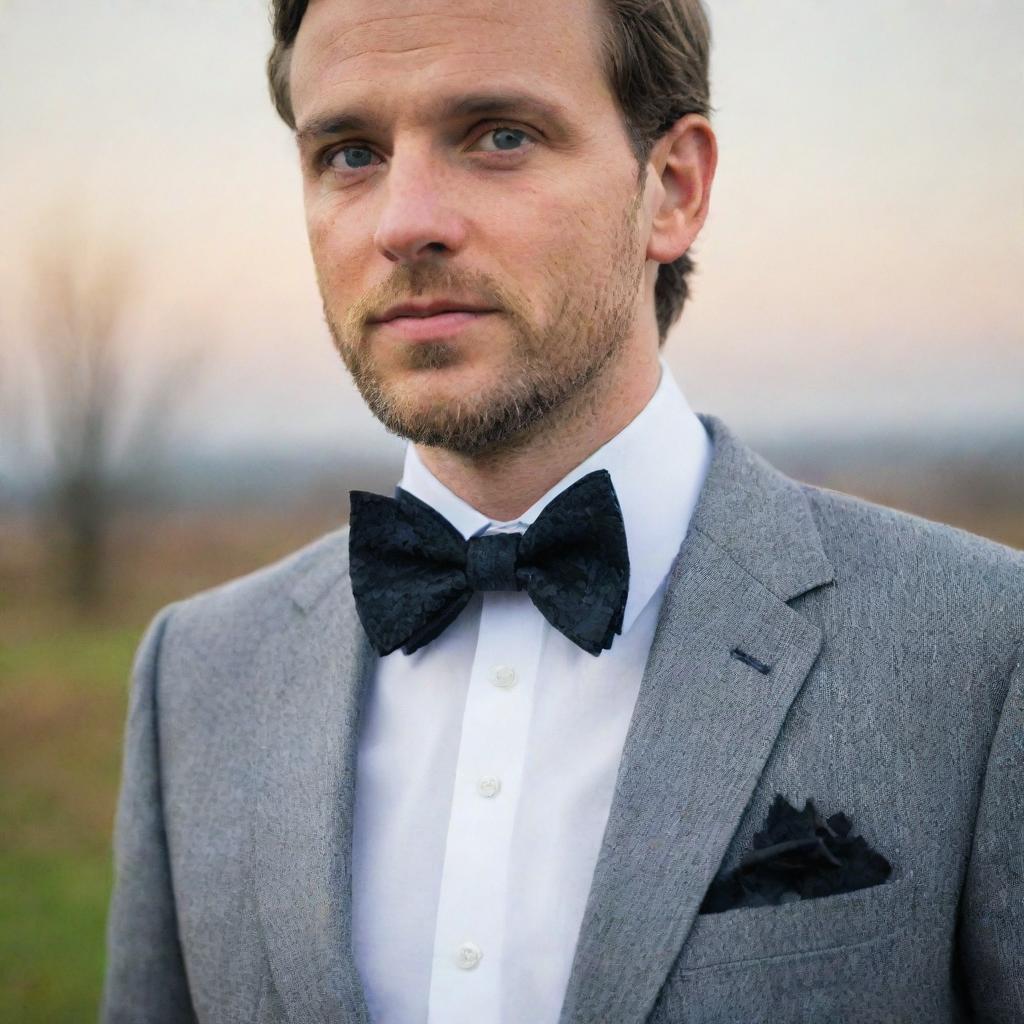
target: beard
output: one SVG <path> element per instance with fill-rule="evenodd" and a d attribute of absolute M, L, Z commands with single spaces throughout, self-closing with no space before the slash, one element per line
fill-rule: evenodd
<path fill-rule="evenodd" d="M 604 262 L 598 265 L 576 264 L 561 282 L 559 303 L 547 323 L 538 323 L 527 298 L 489 276 L 434 261 L 398 264 L 391 276 L 339 317 L 331 310 L 324 280 L 319 280 L 325 318 L 336 347 L 365 403 L 387 430 L 416 444 L 445 450 L 465 456 L 491 455 L 524 446 L 539 429 L 551 429 L 559 419 L 579 414 L 604 370 L 620 355 L 634 325 L 639 287 L 644 268 L 637 219 L 643 189 L 639 189 L 615 230 L 599 235 Z M 386 374 L 365 336 L 367 319 L 372 313 L 426 292 L 474 297 L 476 302 L 498 311 L 509 337 L 503 365 L 488 384 L 451 398 L 423 401 L 423 389 L 402 381 L 458 365 L 467 359 L 459 344 L 445 341 L 414 343 L 395 350 L 399 381 Z"/>

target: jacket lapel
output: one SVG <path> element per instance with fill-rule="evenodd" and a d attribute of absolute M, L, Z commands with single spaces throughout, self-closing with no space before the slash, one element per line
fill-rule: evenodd
<path fill-rule="evenodd" d="M 258 659 L 263 694 L 256 759 L 258 785 L 254 821 L 253 853 L 256 894 L 274 982 L 291 1020 L 370 1022 L 365 999 L 352 954 L 351 915 L 351 850 L 358 712 L 373 658 L 358 621 L 347 581 L 347 532 L 340 536 L 339 549 L 304 578 L 292 594 L 297 606 L 288 627 L 264 640 Z"/>
<path fill-rule="evenodd" d="M 694 922 L 700 903 L 721 862 L 792 703 L 814 663 L 822 645 L 822 632 L 786 602 L 834 578 L 801 486 L 780 474 L 738 441 L 716 417 L 700 416 L 714 443 L 712 460 L 686 539 L 674 566 L 620 764 L 613 802 L 591 888 L 560 1020 L 562 1024 L 630 1023 L 644 1021 Z"/>

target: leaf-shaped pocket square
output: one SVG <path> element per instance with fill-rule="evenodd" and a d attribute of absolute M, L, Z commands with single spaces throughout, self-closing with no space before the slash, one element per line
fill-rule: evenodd
<path fill-rule="evenodd" d="M 701 904 L 700 913 L 716 913 L 739 908 L 764 906 L 849 892 L 880 884 L 890 876 L 892 868 L 887 859 L 869 846 L 861 836 L 851 836 L 851 821 L 840 812 L 823 819 L 809 798 L 800 812 L 781 795 L 777 793 L 761 831 L 755 834 L 752 847 L 735 870 L 713 882 Z"/>

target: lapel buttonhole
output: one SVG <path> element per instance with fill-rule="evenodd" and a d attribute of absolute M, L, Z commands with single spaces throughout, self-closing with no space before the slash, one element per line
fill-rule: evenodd
<path fill-rule="evenodd" d="M 764 663 L 743 651 L 739 647 L 734 647 L 730 652 L 732 657 L 753 668 L 761 674 L 766 675 L 771 671 L 771 666 Z"/>

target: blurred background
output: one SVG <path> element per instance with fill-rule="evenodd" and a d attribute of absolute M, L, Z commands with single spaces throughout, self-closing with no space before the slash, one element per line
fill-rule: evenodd
<path fill-rule="evenodd" d="M 326 335 L 305 240 L 298 171 L 290 134 L 272 113 L 262 69 L 270 38 L 265 0 L 0 0 L 0 776 L 0 1021 L 93 1020 L 102 976 L 104 922 L 111 878 L 110 843 L 131 657 L 144 626 L 160 605 L 259 566 L 344 523 L 350 487 L 389 490 L 397 479 L 403 449 L 365 411 Z M 710 219 L 698 246 L 694 296 L 665 353 L 694 408 L 722 416 L 745 440 L 788 473 L 1024 547 L 1024 64 L 1024 6 L 1016 0 L 712 1 L 714 121 L 722 148 Z"/>

